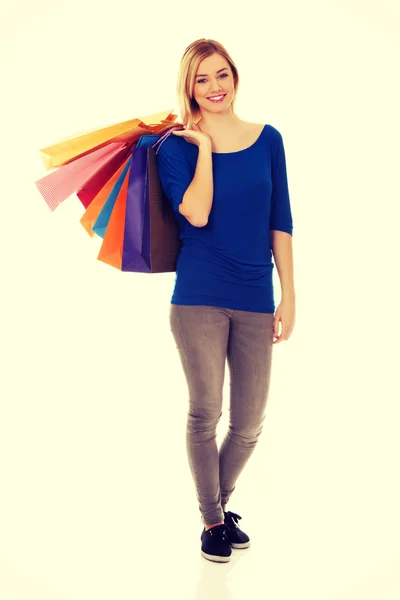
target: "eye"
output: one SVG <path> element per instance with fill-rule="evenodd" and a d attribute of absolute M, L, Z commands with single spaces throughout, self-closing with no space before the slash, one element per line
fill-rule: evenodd
<path fill-rule="evenodd" d="M 224 78 L 228 77 L 228 74 L 227 73 L 223 73 L 219 76 Z M 197 83 L 203 83 L 201 82 L 206 81 L 206 79 L 204 78 L 199 80 L 198 79 Z"/>

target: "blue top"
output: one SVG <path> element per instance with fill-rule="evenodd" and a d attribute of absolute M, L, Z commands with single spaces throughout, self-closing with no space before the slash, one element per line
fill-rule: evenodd
<path fill-rule="evenodd" d="M 194 177 L 199 150 L 197 146 L 171 133 L 159 146 L 157 157 L 158 172 L 163 190 L 169 200 L 180 223 L 180 235 L 183 245 L 178 256 L 172 304 L 217 306 L 238 310 L 267 313 L 275 313 L 275 308 L 272 271 L 274 267 L 270 239 L 270 230 L 279 230 L 293 235 L 293 225 L 288 187 L 284 146 L 280 132 L 271 125 L 266 124 L 257 140 L 249 147 L 239 151 L 227 153 L 212 153 L 212 164 L 214 191 L 212 207 L 207 224 L 203 227 L 195 227 L 179 212 L 178 208 L 185 192 Z"/>

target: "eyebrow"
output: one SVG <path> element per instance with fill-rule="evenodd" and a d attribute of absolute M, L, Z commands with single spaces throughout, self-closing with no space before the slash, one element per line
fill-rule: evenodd
<path fill-rule="evenodd" d="M 206 74 L 199 74 L 197 75 L 196 76 L 196 77 L 209 76 Z M 217 73 L 219 73 L 224 70 L 226 69 L 227 71 L 227 67 L 226 67 L 224 68 L 223 68 L 217 71 Z"/>

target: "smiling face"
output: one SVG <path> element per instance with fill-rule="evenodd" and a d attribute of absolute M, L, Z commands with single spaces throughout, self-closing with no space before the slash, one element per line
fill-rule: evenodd
<path fill-rule="evenodd" d="M 193 95 L 201 110 L 205 110 L 213 112 L 219 112 L 226 111 L 231 104 L 234 98 L 234 79 L 232 71 L 229 64 L 225 58 L 217 53 L 204 59 L 199 65 L 194 82 Z M 219 102 L 213 102 L 210 97 L 224 95 L 226 96 Z"/>

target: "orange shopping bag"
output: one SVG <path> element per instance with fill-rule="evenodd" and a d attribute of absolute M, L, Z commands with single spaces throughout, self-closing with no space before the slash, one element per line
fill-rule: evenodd
<path fill-rule="evenodd" d="M 97 258 L 102 261 L 120 270 L 122 269 L 122 260 L 124 236 L 124 232 L 126 205 L 129 177 L 131 165 L 129 167 L 118 195 L 107 226 L 99 254 Z"/>

